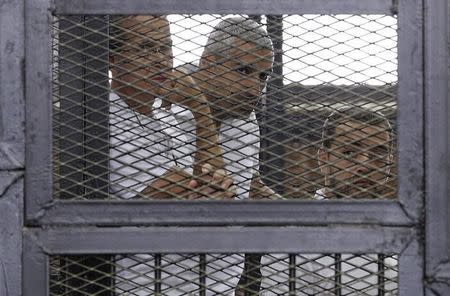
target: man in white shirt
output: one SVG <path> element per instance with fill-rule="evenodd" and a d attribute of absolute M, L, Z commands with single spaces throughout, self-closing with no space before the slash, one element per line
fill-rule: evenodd
<path fill-rule="evenodd" d="M 122 41 L 122 46 L 111 51 L 112 90 L 116 93 L 111 95 L 111 178 L 112 192 L 118 198 L 131 198 L 137 196 L 156 198 L 184 198 L 207 197 L 244 199 L 248 197 L 253 176 L 258 168 L 259 131 L 253 109 L 266 82 L 267 74 L 271 69 L 273 56 L 271 44 L 264 30 L 255 23 L 241 18 L 221 22 L 213 31 L 201 59 L 199 71 L 194 74 L 195 83 L 180 71 L 168 74 L 172 65 L 170 32 L 167 20 L 163 17 L 135 16 L 120 21 L 115 27 L 121 32 L 115 34 L 117 40 Z M 156 283 L 154 268 L 158 260 L 162 267 L 160 287 L 165 295 L 199 295 L 199 256 L 177 255 L 134 255 L 117 261 L 116 274 L 116 288 L 121 295 L 147 295 L 155 293 Z M 225 171 L 208 163 L 213 155 L 208 156 L 201 167 L 203 173 L 202 180 L 193 176 L 198 143 L 198 130 L 195 122 L 196 110 L 190 109 L 195 99 L 201 100 L 203 93 L 208 100 L 215 126 L 219 132 L 220 147 L 223 151 Z M 243 255 L 210 255 L 205 256 L 206 266 L 205 295 L 232 295 L 242 272 Z M 221 40 L 229 40 L 219 47 L 215 46 Z M 201 183 L 205 183 L 200 192 L 195 191 Z M 269 190 L 258 182 L 265 193 Z M 175 91 L 182 95 L 172 95 Z M 232 182 L 238 188 L 233 189 Z"/>
<path fill-rule="evenodd" d="M 133 197 L 170 198 L 177 196 L 185 198 L 195 189 L 199 188 L 199 180 L 192 177 L 194 155 L 190 155 L 190 151 L 182 147 L 185 140 L 182 129 L 176 132 L 177 126 L 175 119 L 166 110 L 167 103 L 157 98 L 164 88 L 179 90 L 172 87 L 172 79 L 177 79 L 177 83 L 182 85 L 184 92 L 198 92 L 191 77 L 180 75 L 172 69 L 173 64 L 169 24 L 164 17 L 140 16 L 123 18 L 112 24 L 111 28 L 114 37 L 111 41 L 110 61 L 112 76 L 111 84 L 113 92 L 110 97 L 110 128 L 111 132 L 110 171 L 111 193 L 120 199 Z M 212 165 L 215 156 L 211 156 L 201 163 L 201 169 L 204 173 L 202 180 L 209 185 L 219 185 L 214 188 L 203 187 L 202 192 L 206 194 L 217 193 L 217 198 L 229 198 L 234 196 L 232 181 L 221 167 Z M 188 107 L 200 105 L 209 112 L 207 101 L 200 95 L 194 99 L 183 103 Z M 210 124 L 204 124 L 206 130 L 214 123 L 210 120 Z M 208 140 L 218 135 L 210 132 Z"/>

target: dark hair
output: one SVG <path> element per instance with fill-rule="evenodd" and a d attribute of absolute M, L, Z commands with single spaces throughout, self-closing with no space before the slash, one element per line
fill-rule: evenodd
<path fill-rule="evenodd" d="M 322 130 L 322 147 L 330 148 L 333 141 L 335 137 L 336 131 L 337 126 L 344 120 L 351 120 L 356 121 L 370 125 L 379 125 L 384 124 L 391 137 L 391 142 L 389 145 L 389 151 L 392 151 L 392 129 L 390 124 L 386 117 L 382 114 L 376 111 L 372 111 L 359 107 L 350 107 L 344 109 L 336 110 L 329 115 L 325 121 Z"/>

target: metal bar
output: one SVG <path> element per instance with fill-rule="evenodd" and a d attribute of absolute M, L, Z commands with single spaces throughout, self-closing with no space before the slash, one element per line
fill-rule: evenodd
<path fill-rule="evenodd" d="M 342 255 L 340 254 L 335 254 L 333 255 L 335 263 L 334 262 L 335 279 L 334 277 L 335 285 L 335 295 L 337 296 L 341 296 L 342 294 Z"/>
<path fill-rule="evenodd" d="M 25 55 L 24 44 L 25 40 L 24 25 L 25 27 L 24 1 L 2 1 L 0 7 L 0 135 L 0 216 L 2 221 L 0 225 L 0 295 L 22 295 L 22 276 L 23 272 L 22 261 L 22 245 L 23 211 L 24 189 L 25 147 L 25 131 L 23 127 L 25 116 L 25 103 L 23 62 Z"/>
<path fill-rule="evenodd" d="M 202 296 L 206 296 L 206 278 L 207 274 L 206 270 L 207 266 L 206 258 L 206 254 L 199 254 L 199 295 Z"/>
<path fill-rule="evenodd" d="M 85 114 L 84 119 L 84 128 L 83 132 L 85 149 L 83 158 L 85 162 L 84 188 L 86 188 L 85 199 L 104 199 L 108 197 L 109 177 L 108 165 L 109 161 L 109 103 L 108 96 L 109 92 L 108 77 L 108 61 L 109 49 L 108 39 L 104 37 L 108 32 L 108 18 L 96 16 L 92 17 L 85 17 L 85 42 L 96 45 L 87 47 L 82 51 L 85 58 L 84 70 L 84 86 L 83 90 Z"/>
<path fill-rule="evenodd" d="M 440 263 L 448 261 L 450 254 L 450 219 L 448 214 L 450 205 L 449 198 L 449 152 L 450 142 L 449 131 L 450 123 L 448 118 L 450 110 L 449 97 L 449 87 L 448 83 L 449 75 L 448 63 L 449 57 L 448 1 L 444 0 L 437 1 L 425 1 L 426 8 L 425 21 L 425 100 L 426 119 L 425 124 L 426 135 L 425 139 L 426 151 L 426 225 L 426 271 L 428 276 L 432 276 L 436 271 Z"/>
<path fill-rule="evenodd" d="M 330 253 L 334 252 L 345 253 L 398 253 L 406 247 L 416 234 L 412 229 L 401 227 L 361 227 L 329 226 L 327 227 L 185 227 L 100 227 L 64 227 L 30 230 L 38 238 L 38 242 L 51 254 L 134 254 L 150 252 L 155 253 L 231 253 L 235 252 L 244 253 L 280 253 L 319 252 Z M 419 257 L 409 259 L 419 260 Z"/>
<path fill-rule="evenodd" d="M 25 114 L 24 81 L 23 64 L 25 52 L 24 47 L 24 27 L 25 21 L 23 12 L 24 10 L 24 5 L 23 1 L 2 1 L 0 7 L 0 49 L 0 80 L 1 78 L 0 96 L 0 170 L 22 170 L 25 165 L 25 132 L 23 128 Z"/>
<path fill-rule="evenodd" d="M 84 195 L 85 190 L 83 173 L 85 165 L 84 157 L 84 137 L 83 133 L 84 123 L 84 84 L 83 79 L 85 70 L 84 65 L 86 57 L 83 53 L 84 41 L 83 42 L 84 30 L 82 26 L 85 16 L 67 16 L 59 20 L 59 30 L 58 41 L 59 45 L 58 56 L 58 73 L 57 82 L 59 89 L 59 102 L 60 108 L 58 112 L 58 121 L 59 129 L 56 131 L 58 140 L 54 142 L 59 144 L 57 156 L 57 160 L 59 160 L 59 191 L 58 198 L 63 199 L 73 199 Z"/>
<path fill-rule="evenodd" d="M 274 49 L 274 61 L 273 72 L 267 86 L 267 93 L 265 111 L 264 117 L 261 128 L 261 148 L 262 160 L 261 167 L 262 177 L 266 184 L 273 188 L 278 194 L 283 194 L 284 165 L 283 156 L 285 152 L 283 143 L 286 141 L 286 134 L 277 131 L 284 130 L 284 121 L 282 120 L 284 112 L 283 104 L 284 102 L 283 98 L 280 94 L 283 84 L 283 17 L 271 15 L 267 17 L 267 31 L 272 41 Z M 273 118 L 279 118 L 274 121 Z"/>
<path fill-rule="evenodd" d="M 179 202 L 162 201 L 158 202 L 134 201 L 119 201 L 107 203 L 93 200 L 88 202 L 78 201 L 55 201 L 34 223 L 42 225 L 109 225 L 113 226 L 132 225 L 283 225 L 327 225 L 335 223 L 345 224 L 407 226 L 415 225 L 405 214 L 401 206 L 396 202 L 379 200 L 346 202 L 332 201 L 284 201 L 262 202 L 241 201 L 237 202 L 217 201 Z"/>
<path fill-rule="evenodd" d="M 21 283 L 22 279 L 22 237 L 21 233 L 22 229 L 23 193 L 23 177 L 22 172 L 8 173 L 0 171 L 0 216 L 2 220 L 0 224 L 0 295 L 22 295 L 22 287 Z"/>
<path fill-rule="evenodd" d="M 52 183 L 51 154 L 52 136 L 51 113 L 51 30 L 50 0 L 45 0 L 25 1 L 25 16 L 26 21 L 25 28 L 25 66 L 27 70 L 25 75 L 26 119 L 26 163 L 25 180 L 26 202 L 25 212 L 27 222 L 35 218 L 45 205 L 51 202 Z"/>
<path fill-rule="evenodd" d="M 226 14 L 240 13 L 241 14 L 295 14 L 328 13 L 337 14 L 341 13 L 350 14 L 391 14 L 394 8 L 393 0 L 325 0 L 321 1 L 313 0 L 305 0 L 301 1 L 289 0 L 280 1 L 264 0 L 230 0 L 226 1 L 208 0 L 193 0 L 189 1 L 179 0 L 137 0 L 127 1 L 126 4 L 121 0 L 110 0 L 96 1 L 86 0 L 74 2 L 70 0 L 55 0 L 56 14 L 161 14 L 178 13 L 209 14 L 213 13 Z"/>
<path fill-rule="evenodd" d="M 296 295 L 296 254 L 289 254 L 289 284 L 288 282 L 289 288 L 289 295 L 294 296 Z"/>
<path fill-rule="evenodd" d="M 23 264 L 23 283 L 22 288 L 24 296 L 49 295 L 49 290 L 48 286 L 49 282 L 49 267 L 47 255 L 44 252 L 39 240 L 32 231 L 25 230 L 23 238 L 23 256 L 22 260 Z"/>
<path fill-rule="evenodd" d="M 378 269 L 377 279 L 378 289 L 378 296 L 384 296 L 385 294 L 385 270 L 386 268 L 385 261 L 384 261 L 386 257 L 384 254 L 378 254 L 378 263 L 377 261 Z"/>
<path fill-rule="evenodd" d="M 424 260 L 423 262 L 424 255 L 423 248 L 420 244 L 420 241 L 415 237 L 409 244 L 399 255 L 399 284 L 398 282 L 399 290 L 399 296 L 407 296 L 411 295 L 420 296 L 424 295 Z"/>
<path fill-rule="evenodd" d="M 424 186 L 423 179 L 424 175 L 423 124 L 422 118 L 424 113 L 423 108 L 423 66 L 422 43 L 422 25 L 421 0 L 399 0 L 399 6 L 398 25 L 399 29 L 398 42 L 398 75 L 399 79 L 398 100 L 398 114 L 397 118 L 398 130 L 398 151 L 402 151 L 398 155 L 398 185 L 399 183 L 398 196 L 406 214 L 414 220 L 419 221 L 423 208 L 423 199 Z"/>
<path fill-rule="evenodd" d="M 162 258 L 161 254 L 156 254 L 154 255 L 155 267 L 155 295 L 157 296 L 161 296 L 162 294 L 162 284 L 161 286 L 162 280 Z"/>

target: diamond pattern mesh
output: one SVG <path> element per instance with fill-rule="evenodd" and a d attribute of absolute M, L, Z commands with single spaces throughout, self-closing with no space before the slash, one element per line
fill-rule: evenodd
<path fill-rule="evenodd" d="M 344 254 L 286 254 L 248 255 L 226 254 L 138 254 L 137 255 L 61 256 L 51 257 L 50 280 L 50 295 L 173 295 L 398 295 L 398 263 L 396 255 L 364 254 L 360 255 Z"/>
<path fill-rule="evenodd" d="M 395 16 L 375 15 L 308 15 L 270 16 L 180 15 L 158 16 L 78 16 L 55 16 L 53 24 L 53 137 L 54 198 L 75 200 L 147 198 L 152 199 L 269 199 L 396 198 L 395 137 L 397 78 L 397 21 Z"/>

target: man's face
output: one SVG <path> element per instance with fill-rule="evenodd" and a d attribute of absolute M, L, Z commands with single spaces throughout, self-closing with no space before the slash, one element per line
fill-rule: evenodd
<path fill-rule="evenodd" d="M 328 187 L 336 197 L 365 198 L 374 198 L 378 197 L 384 188 L 383 184 L 387 181 L 389 175 L 390 165 L 392 159 L 389 148 L 390 139 L 390 135 L 384 124 L 369 126 L 357 121 L 346 121 L 337 125 L 335 133 L 336 136 L 332 142 L 330 148 L 324 148 L 328 151 L 320 151 L 319 156 L 322 171 L 326 178 Z"/>
<path fill-rule="evenodd" d="M 203 84 L 203 88 L 211 104 L 212 109 L 216 117 L 220 119 L 233 118 L 247 118 L 255 107 L 265 86 L 268 77 L 272 67 L 272 58 L 273 54 L 271 50 L 259 48 L 255 43 L 246 42 L 236 39 L 234 47 L 226 51 L 220 56 L 207 56 L 209 63 L 206 69 L 207 80 Z"/>
<path fill-rule="evenodd" d="M 172 42 L 170 36 L 169 22 L 164 18 L 149 16 L 135 16 L 126 18 L 119 23 L 122 32 L 118 38 L 122 41 L 122 46 L 110 54 L 112 64 L 111 69 L 113 76 L 112 88 L 120 94 L 128 97 L 144 93 L 155 97 L 161 83 L 165 81 L 168 77 L 168 72 L 172 69 L 173 65 Z"/>

